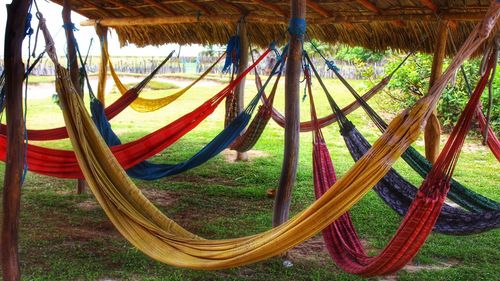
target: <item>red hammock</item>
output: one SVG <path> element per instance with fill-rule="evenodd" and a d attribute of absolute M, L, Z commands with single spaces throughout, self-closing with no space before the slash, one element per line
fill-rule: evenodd
<path fill-rule="evenodd" d="M 368 256 L 362 245 L 350 218 L 348 212 L 322 231 L 328 251 L 336 263 L 345 271 L 367 277 L 370 276 L 390 274 L 401 269 L 413 258 L 421 247 L 432 230 L 440 212 L 450 186 L 449 182 L 453 173 L 460 151 L 477 108 L 482 92 L 477 90 L 473 94 L 451 134 L 437 161 L 423 183 L 404 220 L 396 233 L 389 243 L 378 256 Z M 315 193 L 317 198 L 321 197 L 335 181 L 335 174 L 329 153 L 317 123 L 315 129 L 313 154 L 314 168 L 314 179 Z M 486 83 L 488 79 L 483 79 L 478 83 Z M 314 106 L 311 96 L 311 107 Z"/>
<path fill-rule="evenodd" d="M 269 48 L 259 59 L 216 95 L 191 112 L 185 115 L 162 128 L 152 133 L 137 140 L 124 144 L 111 147 L 112 152 L 122 167 L 127 169 L 153 156 L 168 147 L 194 128 L 213 112 L 224 99 L 258 63 L 264 59 L 270 51 Z M 28 170 L 45 175 L 61 178 L 83 178 L 83 175 L 78 164 L 74 151 L 53 149 L 28 144 L 27 157 Z M 6 152 L 7 140 L 4 135 L 0 135 L 0 160 L 6 161 Z"/>
<path fill-rule="evenodd" d="M 494 155 L 499 162 L 500 160 L 500 142 L 497 137 L 491 126 L 488 126 L 488 133 L 487 144 Z M 486 122 L 486 118 L 483 113 L 481 104 L 478 104 L 476 112 L 476 116 L 475 116 L 478 122 L 481 132 L 485 132 Z"/>
<path fill-rule="evenodd" d="M 29 140 L 42 141 L 56 140 L 68 138 L 66 127 L 60 127 L 56 128 L 39 130 L 28 129 L 27 132 Z M 133 89 L 128 90 L 126 94 L 122 96 L 112 104 L 105 109 L 106 116 L 109 120 L 115 117 L 132 103 L 138 96 L 138 92 L 136 88 L 131 88 Z M 7 131 L 7 126 L 3 124 L 0 124 L 0 135 L 5 136 Z"/>

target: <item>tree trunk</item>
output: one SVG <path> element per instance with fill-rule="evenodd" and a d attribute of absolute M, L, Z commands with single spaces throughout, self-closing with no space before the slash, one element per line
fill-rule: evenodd
<path fill-rule="evenodd" d="M 14 0 L 11 4 L 7 5 L 7 18 L 4 47 L 5 71 L 6 107 L 7 133 L 7 158 L 4 179 L 3 202 L 3 211 L 1 245 L 2 274 L 5 281 L 17 281 L 21 278 L 18 249 L 20 204 L 22 180 L 24 165 L 24 123 L 22 105 L 22 100 L 24 73 L 25 68 L 22 59 L 22 45 L 25 34 L 26 21 L 28 10 L 30 4 L 30 0 Z"/>
<path fill-rule="evenodd" d="M 288 220 L 291 197 L 292 190 L 296 179 L 299 150 L 300 103 L 300 86 L 302 46 L 304 35 L 291 35 L 285 78 L 285 135 L 284 158 L 279 186 L 276 195 L 274 209 L 273 225 L 277 226 Z M 291 18 L 305 19 L 306 11 L 306 0 L 291 0 Z"/>

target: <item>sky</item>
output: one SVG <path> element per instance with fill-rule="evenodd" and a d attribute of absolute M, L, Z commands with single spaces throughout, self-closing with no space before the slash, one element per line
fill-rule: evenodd
<path fill-rule="evenodd" d="M 41 12 L 47 20 L 47 25 L 54 38 L 59 55 L 64 55 L 66 47 L 66 39 L 62 27 L 63 22 L 61 16 L 62 6 L 43 0 L 36 0 Z M 155 47 L 137 48 L 134 44 L 121 48 L 116 33 L 112 32 L 108 36 L 110 55 L 115 56 L 142 56 L 146 54 L 149 56 L 165 56 L 173 50 L 176 50 L 176 56 L 180 46 L 176 44 L 171 44 Z M 75 34 L 82 52 L 88 49 L 91 38 L 94 38 L 90 54 L 96 56 L 100 55 L 99 42 L 93 27 L 83 27 L 78 24 L 86 18 L 76 13 L 72 13 L 72 20 L 78 29 Z M 0 0 L 0 38 L 5 38 L 5 28 L 7 16 L 6 5 L 12 2 L 9 0 Z M 195 56 L 204 49 L 199 45 L 184 45 L 181 49 L 181 56 Z M 32 27 L 36 29 L 38 22 L 35 15 L 33 16 Z M 3 58 L 4 50 L 4 44 L 0 44 L 0 57 Z M 37 54 L 42 51 L 43 44 L 39 44 L 37 50 Z M 28 49 L 25 41 L 24 51 Z M 33 15 L 35 11 L 33 7 Z M 40 43 L 43 40 L 39 39 Z"/>

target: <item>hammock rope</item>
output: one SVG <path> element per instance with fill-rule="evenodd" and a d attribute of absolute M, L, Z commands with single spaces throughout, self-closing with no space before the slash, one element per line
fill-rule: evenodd
<path fill-rule="evenodd" d="M 269 231 L 245 237 L 221 240 L 207 240 L 189 232 L 164 215 L 146 198 L 129 178 L 116 160 L 96 129 L 81 100 L 76 97 L 74 88 L 65 69 L 58 65 L 57 70 L 58 75 L 57 84 L 66 124 L 79 163 L 91 190 L 111 221 L 123 236 L 142 252 L 156 260 L 176 266 L 200 269 L 221 269 L 253 263 L 279 254 L 309 238 L 338 218 L 363 197 L 385 174 L 411 143 L 417 139 L 427 119 L 435 108 L 443 90 L 461 63 L 472 54 L 489 35 L 500 15 L 500 3 L 493 1 L 484 19 L 471 33 L 448 68 L 431 88 L 428 95 L 421 99 L 413 106 L 396 117 L 382 136 L 364 156 L 316 202 L 287 222 Z M 441 205 L 446 193 L 444 182 L 439 179 L 438 183 L 426 181 L 425 188 L 420 190 L 419 197 L 430 199 L 422 202 L 422 208 L 411 208 L 411 214 L 416 211 L 416 217 L 430 216 L 431 220 L 406 221 L 396 236 L 408 236 L 410 244 L 402 244 L 392 252 L 396 256 L 389 259 L 377 259 L 378 270 L 363 270 L 364 275 L 383 274 L 402 267 L 415 253 L 427 236 L 424 231 L 433 227 L 432 218 L 439 213 L 437 206 Z M 456 142 L 446 146 L 438 161 L 444 165 L 435 165 L 429 178 L 434 179 L 451 173 L 456 154 L 452 153 L 461 143 L 458 137 Z M 423 228 L 423 231 L 415 231 L 415 227 Z M 381 257 L 385 257 L 388 252 L 384 252 Z M 459 136 L 463 136 L 461 130 Z"/>

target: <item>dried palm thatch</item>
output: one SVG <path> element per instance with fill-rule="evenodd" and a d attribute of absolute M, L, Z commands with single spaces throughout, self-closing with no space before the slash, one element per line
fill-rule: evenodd
<path fill-rule="evenodd" d="M 130 1 L 112 0 L 99 1 L 95 0 L 72 0 L 72 6 L 75 11 L 90 19 L 84 24 L 91 25 L 98 23 L 115 28 L 122 45 L 133 43 L 139 46 L 158 45 L 168 43 L 191 44 L 222 44 L 227 42 L 228 37 L 234 34 L 239 20 L 244 19 L 247 23 L 250 42 L 263 47 L 273 40 L 281 38 L 286 30 L 290 5 L 289 0 L 252 0 L 248 1 L 232 0 L 139 0 Z M 439 20 L 446 20 L 450 22 L 450 33 L 456 45 L 460 45 L 465 39 L 474 26 L 482 17 L 490 4 L 490 0 L 462 0 L 458 1 L 432 0 L 382 0 L 378 1 L 360 0 L 351 1 L 343 0 L 307 0 L 308 36 L 329 43 L 342 43 L 362 46 L 375 50 L 385 50 L 389 48 L 400 50 L 411 50 L 426 35 L 429 39 L 422 45 L 419 51 L 432 52 L 435 46 Z M 447 53 L 453 55 L 453 47 L 449 43 Z M 52 0 L 60 5 L 63 0 Z"/>

